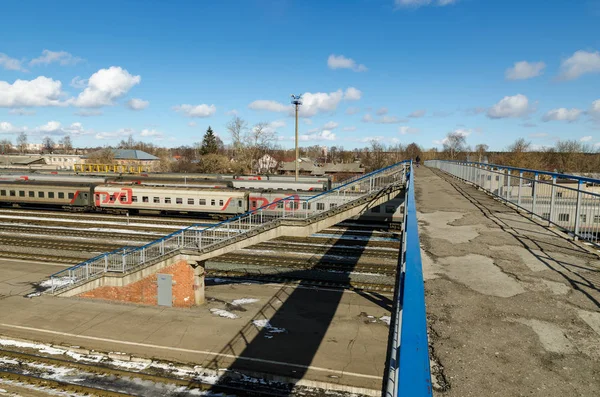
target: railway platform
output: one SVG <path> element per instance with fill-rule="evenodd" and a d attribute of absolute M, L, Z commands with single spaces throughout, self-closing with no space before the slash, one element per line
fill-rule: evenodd
<path fill-rule="evenodd" d="M 597 396 L 600 392 L 600 262 L 596 252 L 583 244 L 568 239 L 567 235 L 532 220 L 476 188 L 435 169 L 420 166 L 416 171 L 416 194 L 424 270 L 428 321 L 433 368 L 434 390 L 445 396 Z"/>

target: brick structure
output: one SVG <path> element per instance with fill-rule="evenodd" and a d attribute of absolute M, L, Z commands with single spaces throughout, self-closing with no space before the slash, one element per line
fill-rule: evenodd
<path fill-rule="evenodd" d="M 78 295 L 79 297 L 100 299 L 150 305 L 157 305 L 157 274 L 152 274 L 140 280 L 125 286 L 119 287 L 103 286 L 87 292 Z M 195 303 L 194 274 L 194 269 L 189 265 L 187 260 L 179 260 L 173 264 L 160 270 L 158 273 L 172 275 L 173 284 L 172 291 L 173 307 L 192 307 Z"/>

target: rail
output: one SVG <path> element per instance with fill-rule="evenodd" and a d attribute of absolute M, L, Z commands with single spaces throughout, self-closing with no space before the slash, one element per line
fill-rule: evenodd
<path fill-rule="evenodd" d="M 322 193 L 310 197 L 290 196 L 208 227 L 197 224 L 170 234 L 140 247 L 124 248 L 97 256 L 74 266 L 51 275 L 51 292 L 54 293 L 100 276 L 107 272 L 126 273 L 146 265 L 161 258 L 175 253 L 182 249 L 195 249 L 202 250 L 219 243 L 232 239 L 281 219 L 310 219 L 321 215 L 340 206 L 344 205 L 386 188 L 392 184 L 405 181 L 407 161 L 403 161 L 371 173 Z"/>
<path fill-rule="evenodd" d="M 390 328 L 391 332 L 391 342 L 385 392 L 385 397 L 423 397 L 432 396 L 432 389 L 428 343 L 424 285 L 414 190 L 414 178 L 411 165 L 411 171 L 406 183 L 405 204 L 403 227 L 402 251 L 400 256 L 397 289 L 394 305 L 394 322 Z"/>
<path fill-rule="evenodd" d="M 432 160 L 424 162 L 427 166 L 437 168 L 466 182 L 471 183 L 503 201 L 510 204 L 527 213 L 534 219 L 545 222 L 550 226 L 554 226 L 564 231 L 574 239 L 582 239 L 596 246 L 600 246 L 600 180 L 591 178 L 573 175 L 504 166 L 503 165 L 453 161 Z"/>

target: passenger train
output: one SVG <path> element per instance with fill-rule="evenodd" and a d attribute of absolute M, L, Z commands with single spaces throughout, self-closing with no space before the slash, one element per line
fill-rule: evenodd
<path fill-rule="evenodd" d="M 53 207 L 75 212 L 87 212 L 92 211 L 123 214 L 144 212 L 161 213 L 181 213 L 204 214 L 221 217 L 241 214 L 268 205 L 269 210 L 298 209 L 299 194 L 294 191 L 273 191 L 267 190 L 247 192 L 231 189 L 208 189 L 196 187 L 169 187 L 133 184 L 56 182 L 19 180 L 11 182 L 0 181 L 0 205 L 19 207 Z M 282 199 L 291 196 L 293 200 L 281 201 Z"/>

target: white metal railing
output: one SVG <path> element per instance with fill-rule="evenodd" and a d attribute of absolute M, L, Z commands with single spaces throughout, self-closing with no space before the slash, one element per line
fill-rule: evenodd
<path fill-rule="evenodd" d="M 520 209 L 530 214 L 532 218 L 546 222 L 565 231 L 575 239 L 582 239 L 600 247 L 600 194 L 595 192 L 596 188 L 600 193 L 600 180 L 564 174 L 510 167 L 500 165 L 465 162 L 458 162 L 433 160 L 424 162 L 427 166 L 436 168 L 479 187 L 506 202 L 514 205 Z"/>
<path fill-rule="evenodd" d="M 407 162 L 401 162 L 374 172 L 325 192 L 309 197 L 294 195 L 245 213 L 223 222 L 208 227 L 193 225 L 142 246 L 133 248 L 123 248 L 97 256 L 74 266 L 51 275 L 51 293 L 71 287 L 90 279 L 98 277 L 107 272 L 125 273 L 144 266 L 161 258 L 173 254 L 182 249 L 195 249 L 202 250 L 227 240 L 236 238 L 257 228 L 273 226 L 272 222 L 283 219 L 309 219 L 333 210 L 338 207 L 362 198 L 370 194 L 380 191 L 393 184 L 405 182 Z"/>

